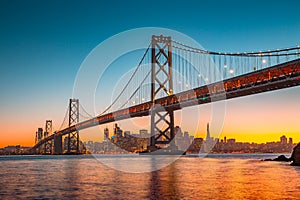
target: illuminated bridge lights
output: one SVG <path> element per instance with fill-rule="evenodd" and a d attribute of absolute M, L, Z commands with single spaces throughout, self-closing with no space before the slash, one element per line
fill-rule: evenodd
<path fill-rule="evenodd" d="M 260 92 L 274 90 L 286 87 L 288 87 L 300 84 L 300 59 L 294 61 L 265 69 L 261 71 L 257 71 L 238 77 L 231 78 L 218 83 L 215 83 L 207 86 L 203 86 L 190 91 L 183 92 L 178 94 L 169 96 L 156 100 L 154 104 L 159 104 L 163 106 L 170 106 L 174 105 L 174 109 L 181 109 L 181 107 L 175 107 L 182 102 L 187 102 L 198 98 L 203 101 L 196 103 L 208 103 L 211 101 L 206 101 L 210 95 L 216 93 L 237 91 L 237 95 L 234 97 L 245 96 L 242 92 L 238 93 L 239 89 L 248 90 L 250 91 L 245 95 L 254 94 Z M 115 121 L 115 119 L 124 119 L 141 116 L 147 116 L 151 107 L 151 102 L 148 102 L 137 105 L 111 113 L 106 114 L 77 124 L 76 126 L 72 126 L 61 131 L 56 132 L 57 135 L 60 134 L 64 135 L 71 130 L 79 130 L 93 126 L 99 125 Z M 268 84 L 270 88 L 260 89 L 256 91 L 256 86 L 263 86 Z M 283 81 L 287 81 L 292 78 L 294 83 L 283 84 Z M 42 143 L 53 136 L 49 136 L 48 138 L 40 142 Z M 214 88 L 211 92 L 208 88 Z M 272 87 L 269 85 L 271 84 L 275 85 Z"/>
<path fill-rule="evenodd" d="M 170 113 L 188 106 L 210 103 L 212 98 L 221 94 L 226 94 L 227 99 L 249 95 L 300 85 L 300 58 L 270 67 L 272 61 L 271 57 L 277 56 L 277 63 L 281 62 L 285 56 L 299 56 L 299 47 L 289 49 L 263 52 L 249 53 L 229 53 L 211 52 L 190 47 L 175 41 L 173 41 L 176 45 L 180 45 L 180 48 L 173 45 L 171 38 L 167 37 L 158 36 L 154 38 L 155 43 L 167 43 L 168 49 L 162 49 L 158 46 L 159 52 L 169 60 L 169 70 L 176 65 L 172 62 L 171 49 L 172 47 L 189 52 L 196 53 L 207 54 L 215 56 L 219 55 L 219 65 L 220 69 L 225 69 L 226 78 L 217 82 L 212 83 L 213 78 L 209 78 L 207 74 L 195 73 L 197 80 L 202 76 L 207 85 L 202 86 L 184 83 L 186 82 L 178 79 L 176 83 L 184 88 L 193 88 L 193 89 L 179 92 L 173 94 L 173 80 L 171 76 L 167 76 L 170 84 L 164 84 L 168 82 L 162 84 L 158 81 L 160 88 L 154 91 L 162 90 L 166 92 L 164 97 L 156 99 L 157 92 L 155 93 L 150 102 L 150 97 L 146 98 L 138 95 L 140 93 L 134 93 L 130 101 L 133 105 L 127 108 L 123 107 L 113 112 L 107 113 L 108 109 L 102 114 L 93 118 L 77 123 L 77 122 L 62 130 L 60 130 L 38 142 L 33 148 L 37 148 L 55 137 L 64 135 L 87 128 L 120 120 L 151 115 L 151 109 L 152 105 L 160 105 L 159 109 L 166 110 Z M 253 63 L 242 62 L 243 58 L 248 59 L 252 59 Z M 253 72 L 248 72 L 246 66 L 253 66 Z M 158 54 L 152 54 L 156 56 L 154 61 L 159 61 Z M 192 82 L 194 76 L 189 76 L 187 79 Z M 167 65 L 165 64 L 160 66 L 160 70 Z M 189 74 L 193 74 L 188 69 L 184 73 L 190 72 Z M 163 53 L 165 51 L 170 53 L 170 55 Z M 188 65 L 183 65 L 182 68 L 190 66 Z M 155 52 L 155 48 L 150 49 Z M 208 74 L 214 74 L 214 70 L 212 72 Z M 216 99 L 220 101 L 225 99 Z M 245 71 L 240 69 L 246 69 Z M 230 76 L 227 76 L 228 72 Z"/>

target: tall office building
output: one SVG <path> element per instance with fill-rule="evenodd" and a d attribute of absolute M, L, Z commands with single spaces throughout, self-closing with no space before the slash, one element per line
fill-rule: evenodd
<path fill-rule="evenodd" d="M 38 128 L 37 134 L 38 136 L 38 140 L 39 142 L 42 138 L 43 140 L 43 128 Z"/>
<path fill-rule="evenodd" d="M 104 140 L 103 138 L 104 141 L 108 140 L 109 136 L 109 129 L 106 127 L 104 130 Z"/>
<path fill-rule="evenodd" d="M 209 123 L 207 123 L 207 128 L 206 141 L 210 141 L 211 139 L 210 134 Z"/>
<path fill-rule="evenodd" d="M 119 128 L 116 122 L 114 130 L 114 136 L 117 138 L 121 138 L 123 136 L 123 132 L 120 128 L 120 126 Z"/>
<path fill-rule="evenodd" d="M 283 144 L 287 144 L 287 139 L 285 135 L 284 135 L 280 137 L 280 143 Z"/>
<path fill-rule="evenodd" d="M 143 129 L 139 130 L 140 137 L 144 138 L 148 138 L 149 137 L 148 130 L 146 129 Z"/>
<path fill-rule="evenodd" d="M 177 125 L 174 129 L 176 130 L 174 130 L 176 137 L 183 137 L 183 134 L 181 128 L 178 126 Z"/>

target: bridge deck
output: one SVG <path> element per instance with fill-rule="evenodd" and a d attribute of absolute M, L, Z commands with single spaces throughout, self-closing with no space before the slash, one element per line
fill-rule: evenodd
<path fill-rule="evenodd" d="M 250 95 L 296 86 L 300 84 L 300 58 L 292 61 L 284 63 L 260 70 L 254 71 L 250 73 L 235 77 L 211 84 L 169 96 L 168 96 L 155 100 L 155 104 L 160 105 L 161 109 L 167 109 L 178 110 L 187 107 L 201 104 L 205 104 L 217 101 L 240 97 Z M 93 118 L 79 123 L 62 130 L 58 131 L 37 143 L 33 148 L 36 148 L 46 142 L 46 141 L 54 139 L 54 136 L 65 135 L 76 130 L 80 130 L 99 125 L 121 120 L 136 117 L 146 116 L 150 114 L 151 102 L 148 102 L 99 116 Z"/>

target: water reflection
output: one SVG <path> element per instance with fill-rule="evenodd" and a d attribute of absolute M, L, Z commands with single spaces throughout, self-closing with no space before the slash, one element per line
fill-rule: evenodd
<path fill-rule="evenodd" d="M 299 198 L 300 194 L 300 167 L 289 166 L 288 163 L 268 162 L 262 162 L 259 158 L 255 159 L 225 158 L 211 158 L 183 157 L 172 164 L 160 170 L 146 173 L 126 173 L 109 168 L 99 162 L 93 158 L 78 157 L 74 158 L 66 157 L 55 158 L 46 156 L 39 159 L 30 159 L 0 160 L 0 199 L 22 199 L 26 198 L 35 199 L 53 198 L 60 199 L 66 198 L 71 199 L 187 199 L 266 199 Z M 162 158 L 152 157 L 144 157 L 145 165 L 155 170 L 160 163 Z M 106 157 L 118 165 L 126 165 L 129 158 L 123 159 L 119 157 Z M 134 168 L 144 168 L 142 164 Z"/>

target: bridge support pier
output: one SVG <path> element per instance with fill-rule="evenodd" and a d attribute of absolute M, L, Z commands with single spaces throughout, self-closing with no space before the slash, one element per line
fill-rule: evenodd
<path fill-rule="evenodd" d="M 62 146 L 62 135 L 56 135 L 55 133 L 54 138 L 54 154 L 61 154 L 63 153 Z"/>
<path fill-rule="evenodd" d="M 150 145 L 152 148 L 156 147 L 156 144 L 161 145 L 165 145 L 169 144 L 172 148 L 175 146 L 175 140 L 173 140 L 175 136 L 174 125 L 174 111 L 172 110 L 167 111 L 161 110 L 160 111 L 155 109 L 155 106 L 151 113 L 151 138 Z M 163 124 L 167 126 L 162 129 L 161 130 L 160 125 L 164 125 Z"/>
<path fill-rule="evenodd" d="M 52 154 L 53 152 L 53 140 L 50 140 L 44 143 L 44 147 L 43 154 Z"/>

